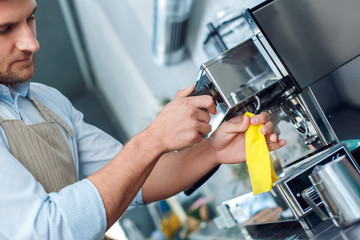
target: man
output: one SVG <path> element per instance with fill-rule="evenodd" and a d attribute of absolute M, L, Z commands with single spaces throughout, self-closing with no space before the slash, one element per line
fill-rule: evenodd
<path fill-rule="evenodd" d="M 194 90 L 193 86 L 178 92 L 175 97 L 146 129 L 135 136 L 123 147 L 117 141 L 95 127 L 83 122 L 82 116 L 60 92 L 42 84 L 29 82 L 35 71 L 35 60 L 34 53 L 39 50 L 39 44 L 36 39 L 36 21 L 34 16 L 37 6 L 36 0 L 0 0 L 0 172 L 0 239 L 100 239 L 108 228 L 119 219 L 130 204 L 136 205 L 164 199 L 185 189 L 217 165 L 244 162 L 244 133 L 251 124 L 264 124 L 262 131 L 269 143 L 268 148 L 272 151 L 286 144 L 273 133 L 273 126 L 265 112 L 251 118 L 238 116 L 223 124 L 210 138 L 205 139 L 201 138 L 210 132 L 210 113 L 215 114 L 216 110 L 213 100 L 208 96 L 186 97 Z"/>

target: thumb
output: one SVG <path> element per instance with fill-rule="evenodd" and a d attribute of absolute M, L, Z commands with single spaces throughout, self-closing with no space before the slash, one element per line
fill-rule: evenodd
<path fill-rule="evenodd" d="M 178 91 L 175 96 L 174 99 L 186 97 L 193 92 L 195 88 L 194 85 L 189 86 L 188 88 L 181 90 Z"/>
<path fill-rule="evenodd" d="M 250 124 L 250 118 L 249 116 L 245 116 L 242 121 L 238 122 L 233 122 L 229 121 L 225 122 L 221 125 L 222 129 L 223 132 L 230 133 L 235 133 L 244 132 L 249 128 Z"/>

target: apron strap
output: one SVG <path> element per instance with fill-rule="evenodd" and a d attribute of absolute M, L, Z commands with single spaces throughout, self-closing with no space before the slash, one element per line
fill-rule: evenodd
<path fill-rule="evenodd" d="M 33 96 L 32 100 L 46 121 L 50 121 L 53 119 L 65 129 L 72 138 L 74 136 L 73 132 L 67 124 L 57 115 L 46 106 L 35 98 Z"/>
<path fill-rule="evenodd" d="M 35 98 L 33 96 L 31 101 L 32 101 L 37 109 L 38 109 L 40 113 L 46 121 L 50 121 L 54 120 L 64 128 L 72 138 L 74 135 L 73 131 L 70 128 L 64 121 L 64 120 L 57 115 L 46 106 Z M 4 121 L 5 120 L 0 114 L 0 121 Z"/>

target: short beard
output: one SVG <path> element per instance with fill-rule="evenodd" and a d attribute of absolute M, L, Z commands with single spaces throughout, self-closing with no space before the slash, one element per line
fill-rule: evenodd
<path fill-rule="evenodd" d="M 34 70 L 28 76 L 24 77 L 18 76 L 20 75 L 14 72 L 12 72 L 5 74 L 4 74 L 0 72 L 0 84 L 8 85 L 20 83 L 25 82 L 32 78 L 35 72 L 35 62 L 32 67 L 34 67 Z"/>

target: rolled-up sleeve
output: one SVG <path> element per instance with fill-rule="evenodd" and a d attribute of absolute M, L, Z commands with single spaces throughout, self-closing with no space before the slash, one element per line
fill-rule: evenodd
<path fill-rule="evenodd" d="M 99 193 L 93 184 L 85 179 L 63 189 L 58 193 L 51 193 L 47 199 L 48 203 L 52 201 L 54 203 L 49 203 L 50 217 L 56 225 L 57 226 L 65 224 L 72 239 L 100 239 L 104 234 L 107 226 L 106 213 L 102 200 Z M 68 213 L 64 215 L 61 213 Z M 60 219 L 59 216 L 63 216 Z"/>

